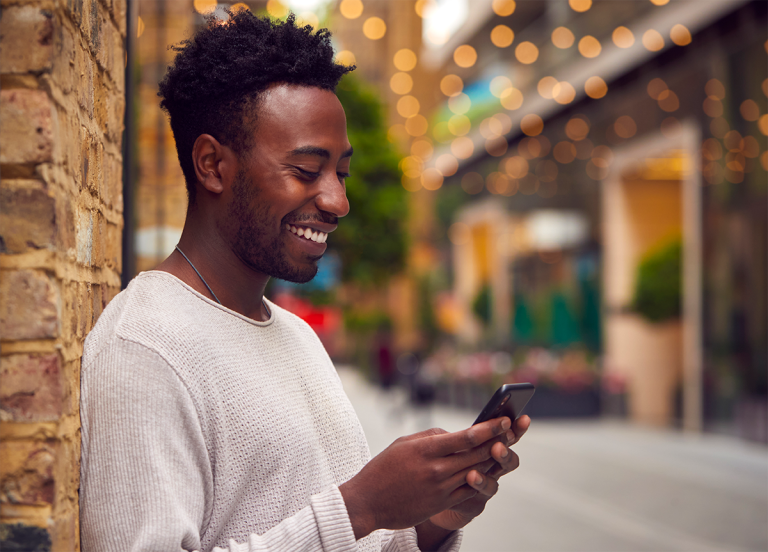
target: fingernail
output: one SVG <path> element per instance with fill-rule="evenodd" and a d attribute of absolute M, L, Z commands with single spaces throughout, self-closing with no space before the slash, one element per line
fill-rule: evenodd
<path fill-rule="evenodd" d="M 478 475 L 477 474 L 475 484 L 477 485 L 481 485 L 483 484 L 483 480 L 482 476 Z"/>
<path fill-rule="evenodd" d="M 505 447 L 502 453 L 501 454 L 502 457 L 505 458 L 508 456 L 509 452 L 509 450 Z"/>
<path fill-rule="evenodd" d="M 508 417 L 507 419 L 506 416 L 502 421 L 501 425 L 503 430 L 505 431 L 509 429 L 511 426 L 511 422 Z"/>
<path fill-rule="evenodd" d="M 516 436 L 514 432 L 510 431 L 509 430 L 506 434 L 507 443 L 510 444 L 514 443 L 516 439 Z"/>

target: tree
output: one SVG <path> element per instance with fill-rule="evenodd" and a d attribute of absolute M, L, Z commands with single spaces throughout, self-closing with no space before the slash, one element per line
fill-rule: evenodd
<path fill-rule="evenodd" d="M 350 213 L 343 219 L 332 237 L 333 249 L 339 253 L 342 261 L 341 277 L 344 282 L 354 282 L 364 287 L 380 284 L 403 268 L 405 260 L 407 241 L 405 230 L 407 211 L 406 192 L 401 185 L 398 164 L 399 156 L 387 138 L 381 102 L 372 88 L 353 75 L 345 75 L 337 89 L 337 94 L 346 112 L 348 136 L 355 151 L 350 170 L 351 176 L 346 181 L 347 195 L 350 205 Z"/>

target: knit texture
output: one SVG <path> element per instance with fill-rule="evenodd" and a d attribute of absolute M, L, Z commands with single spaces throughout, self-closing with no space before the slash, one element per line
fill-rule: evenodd
<path fill-rule="evenodd" d="M 416 552 L 415 530 L 378 531 L 356 542 L 339 486 L 356 474 L 371 457 L 364 434 L 327 353 L 311 328 L 292 314 L 269 302 L 271 317 L 267 322 L 254 321 L 211 301 L 168 273 L 156 271 L 142 273 L 108 305 L 85 343 L 81 379 L 82 454 L 80 499 L 82 551 L 209 551 L 217 547 L 229 551 L 303 550 Z M 457 531 L 441 549 L 458 550 L 461 534 Z"/>

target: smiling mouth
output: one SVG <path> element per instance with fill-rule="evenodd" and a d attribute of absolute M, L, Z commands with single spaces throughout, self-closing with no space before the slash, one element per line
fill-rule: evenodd
<path fill-rule="evenodd" d="M 291 232 L 299 236 L 317 243 L 325 243 L 328 237 L 327 233 L 311 229 L 311 228 L 286 224 L 285 228 Z"/>

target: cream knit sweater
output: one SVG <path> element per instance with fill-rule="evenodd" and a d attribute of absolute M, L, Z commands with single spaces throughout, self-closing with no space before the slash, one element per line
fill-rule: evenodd
<path fill-rule="evenodd" d="M 82 551 L 209 551 L 218 547 L 232 551 L 417 551 L 415 530 L 378 531 L 356 542 L 338 486 L 356 474 L 371 457 L 364 435 L 331 362 L 314 332 L 299 318 L 269 302 L 271 317 L 266 323 L 251 320 L 208 299 L 168 273 L 156 271 L 140 274 L 105 310 L 85 343 L 81 385 L 82 449 L 80 500 Z M 441 549 L 458 550 L 461 535 L 457 531 Z"/>

